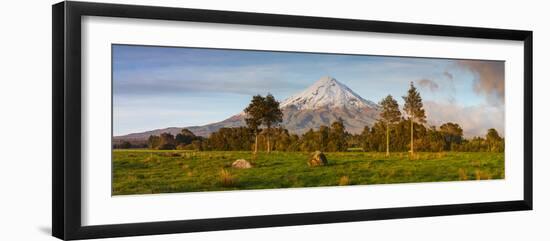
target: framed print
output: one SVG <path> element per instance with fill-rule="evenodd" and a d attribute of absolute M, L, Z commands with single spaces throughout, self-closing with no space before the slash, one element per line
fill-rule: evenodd
<path fill-rule="evenodd" d="M 525 210 L 532 210 L 532 31 L 527 31 L 299 16 L 66 1 L 53 5 L 53 235 L 61 239 L 80 239 L 298 225 Z"/>

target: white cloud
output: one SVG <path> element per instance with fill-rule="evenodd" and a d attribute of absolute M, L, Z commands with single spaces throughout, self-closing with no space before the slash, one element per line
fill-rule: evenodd
<path fill-rule="evenodd" d="M 495 128 L 504 137 L 504 109 L 494 107 L 489 105 L 469 106 L 465 107 L 460 105 L 448 102 L 443 102 L 425 101 L 424 105 L 429 124 L 439 126 L 444 123 L 449 122 L 458 123 L 463 129 L 465 137 L 484 136 L 489 128 Z"/>

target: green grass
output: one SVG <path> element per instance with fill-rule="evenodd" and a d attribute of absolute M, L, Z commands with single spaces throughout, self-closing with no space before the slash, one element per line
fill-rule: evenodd
<path fill-rule="evenodd" d="M 354 152 L 345 152 L 325 153 L 330 165 L 312 168 L 307 166 L 310 153 L 286 152 L 259 153 L 255 160 L 250 152 L 222 151 L 205 152 L 181 151 L 119 150 L 114 150 L 113 155 L 113 178 L 112 191 L 113 195 L 184 192 L 282 188 L 351 185 L 363 185 L 397 183 L 456 181 L 465 180 L 504 179 L 504 153 L 458 153 L 454 152 L 438 153 L 418 153 L 411 157 L 406 153 L 392 153 L 388 159 L 384 153 Z M 250 169 L 235 169 L 230 166 L 232 162 L 241 158 L 252 162 L 255 166 Z"/>

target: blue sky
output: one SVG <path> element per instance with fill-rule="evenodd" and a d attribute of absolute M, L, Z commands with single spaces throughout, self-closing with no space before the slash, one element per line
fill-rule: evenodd
<path fill-rule="evenodd" d="M 332 76 L 366 99 L 376 102 L 391 93 L 402 106 L 402 98 L 409 86 L 409 82 L 413 81 L 421 93 L 427 112 L 435 124 L 439 121 L 454 121 L 464 126 L 465 132 L 469 136 L 483 134 L 488 126 L 496 127 L 502 134 L 504 127 L 504 62 L 375 56 L 276 52 L 143 46 L 113 45 L 113 128 L 114 136 L 160 128 L 199 125 L 220 121 L 240 112 L 248 103 L 252 95 L 271 93 L 281 101 L 303 90 L 323 76 Z"/>

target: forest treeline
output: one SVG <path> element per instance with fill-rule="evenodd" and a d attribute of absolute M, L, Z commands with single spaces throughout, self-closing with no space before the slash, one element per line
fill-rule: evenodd
<path fill-rule="evenodd" d="M 462 128 L 459 124 L 450 122 L 437 126 L 427 126 L 425 113 L 420 95 L 412 83 L 409 90 L 404 98 L 403 116 L 396 101 L 390 94 L 379 103 L 381 108 L 380 118 L 371 126 L 365 126 L 361 134 L 352 134 L 346 131 L 344 121 L 340 119 L 334 122 L 329 126 L 321 126 L 316 130 L 311 129 L 301 135 L 289 133 L 289 131 L 278 125 L 282 120 L 282 114 L 279 104 L 271 94 L 264 97 L 259 95 L 253 97 L 249 105 L 245 110 L 247 127 L 222 128 L 212 134 L 207 138 L 196 136 L 189 130 L 184 129 L 175 136 L 169 133 L 163 133 L 158 136 L 150 136 L 146 146 L 151 149 L 167 150 L 176 149 L 187 150 L 210 151 L 296 151 L 310 152 L 319 150 L 329 152 L 356 151 L 365 151 L 386 152 L 388 156 L 390 152 L 420 151 L 425 152 L 457 151 L 466 152 L 504 152 L 504 138 L 493 128 L 488 129 L 486 135 L 468 139 L 464 137 Z M 115 148 L 133 148 L 132 143 L 124 142 L 115 146 Z"/>
<path fill-rule="evenodd" d="M 338 121 L 329 126 L 322 126 L 317 130 L 311 129 L 302 135 L 292 134 L 285 129 L 280 127 L 272 129 L 271 140 L 271 148 L 275 151 L 299 151 L 310 152 L 318 150 L 330 152 L 339 151 L 367 151 L 384 152 L 386 148 L 386 131 L 382 123 L 377 123 L 370 129 L 367 125 L 361 134 L 353 134 L 346 132 L 343 123 Z M 246 127 L 237 127 L 233 128 L 222 128 L 207 138 L 196 136 L 185 128 L 176 136 L 165 132 L 159 136 L 150 136 L 147 147 L 151 149 L 166 150 L 227 151 L 249 151 L 254 149 L 255 137 L 253 130 Z M 447 123 L 437 128 L 432 126 L 427 128 L 422 125 L 415 124 L 415 150 L 425 152 L 455 151 L 470 152 L 504 152 L 504 140 L 495 129 L 489 129 L 484 137 L 464 138 L 460 126 L 455 123 Z M 398 152 L 404 152 L 410 149 L 409 122 L 403 118 L 390 133 L 390 150 Z M 258 151 L 267 151 L 267 139 L 264 131 L 258 137 Z M 129 143 L 122 144 L 116 148 L 127 148 L 136 147 Z"/>

